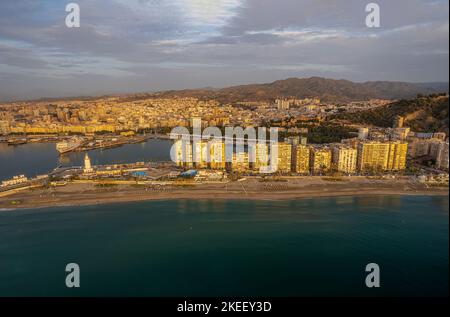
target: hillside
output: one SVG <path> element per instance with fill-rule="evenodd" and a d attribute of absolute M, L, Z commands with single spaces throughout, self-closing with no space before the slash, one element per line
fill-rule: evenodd
<path fill-rule="evenodd" d="M 223 103 L 231 103 L 239 101 L 272 101 L 277 98 L 292 97 L 301 99 L 305 98 L 318 97 L 325 102 L 344 102 L 374 99 L 391 99 L 412 98 L 419 94 L 426 94 L 448 92 L 448 83 L 441 83 L 419 84 L 399 82 L 390 82 L 384 81 L 374 82 L 356 83 L 346 80 L 340 80 L 328 79 L 317 77 L 309 78 L 293 78 L 281 80 L 266 84 L 256 84 L 237 86 L 215 90 L 211 89 L 188 90 L 174 91 L 165 91 L 150 95 L 161 97 L 171 97 L 175 96 L 186 97 L 194 97 L 202 99 L 215 99 Z"/>
<path fill-rule="evenodd" d="M 418 132 L 433 132 L 437 131 L 449 133 L 449 100 L 448 96 L 431 96 L 429 97 L 423 97 L 410 100 L 401 100 L 393 103 L 385 107 L 354 113 L 347 113 L 336 115 L 329 119 L 342 120 L 353 123 L 370 125 L 384 127 L 391 127 L 394 119 L 397 115 L 405 117 L 405 125 L 411 127 L 412 130 Z"/>

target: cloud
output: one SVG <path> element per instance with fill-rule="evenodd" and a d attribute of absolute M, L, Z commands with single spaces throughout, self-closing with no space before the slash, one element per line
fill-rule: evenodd
<path fill-rule="evenodd" d="M 370 29 L 365 26 L 365 0 L 214 0 L 113 0 L 109 1 L 89 0 L 78 0 L 81 10 L 81 29 L 69 29 L 65 27 L 65 2 L 58 0 L 39 1 L 31 0 L 1 0 L 0 5 L 0 100 L 5 93 L 24 97 L 49 92 L 53 95 L 64 93 L 79 95 L 80 91 L 93 92 L 140 91 L 147 90 L 215 86 L 276 80 L 285 77 L 322 76 L 360 81 L 371 80 L 448 81 L 449 31 L 448 0 L 377 0 L 381 8 L 381 29 Z"/>

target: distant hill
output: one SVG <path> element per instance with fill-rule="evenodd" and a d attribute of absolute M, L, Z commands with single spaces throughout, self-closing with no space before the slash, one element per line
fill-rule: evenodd
<path fill-rule="evenodd" d="M 373 99 L 393 99 L 412 98 L 419 94 L 426 94 L 448 92 L 450 84 L 446 83 L 417 84 L 413 83 L 380 81 L 374 82 L 356 83 L 346 80 L 338 80 L 315 77 L 310 78 L 293 78 L 281 80 L 266 84 L 258 84 L 244 85 L 214 90 L 210 89 L 171 91 L 158 92 L 156 96 L 170 97 L 174 96 L 187 97 L 194 97 L 202 99 L 215 99 L 224 103 L 231 103 L 239 101 L 272 101 L 278 98 L 286 98 L 290 97 L 302 99 L 305 98 L 320 97 L 323 102 L 342 102 L 357 101 Z"/>
<path fill-rule="evenodd" d="M 380 81 L 357 83 L 346 80 L 341 80 L 329 79 L 318 77 L 313 77 L 309 78 L 291 78 L 283 80 L 279 80 L 271 83 L 242 85 L 219 89 L 215 89 L 209 87 L 197 89 L 183 90 L 173 90 L 156 92 L 117 94 L 108 96 L 98 97 L 86 97 L 88 96 L 65 98 L 43 98 L 37 101 L 76 100 L 89 100 L 105 98 L 112 96 L 117 97 L 125 101 L 142 100 L 149 98 L 190 97 L 194 97 L 203 100 L 209 100 L 214 99 L 222 103 L 234 103 L 240 101 L 258 101 L 271 102 L 278 98 L 296 98 L 300 99 L 309 98 L 319 98 L 324 102 L 343 103 L 353 101 L 359 101 L 373 99 L 392 99 L 413 98 L 418 94 L 428 95 L 435 93 L 448 93 L 449 89 L 449 83 L 415 83 Z"/>
<path fill-rule="evenodd" d="M 385 107 L 354 113 L 346 113 L 335 115 L 331 119 L 343 120 L 351 123 L 362 124 L 384 127 L 391 127 L 396 116 L 401 116 L 405 117 L 405 126 L 409 126 L 414 132 L 436 132 L 436 131 L 449 133 L 449 100 L 448 96 L 428 96 L 407 100 L 400 100 Z"/>

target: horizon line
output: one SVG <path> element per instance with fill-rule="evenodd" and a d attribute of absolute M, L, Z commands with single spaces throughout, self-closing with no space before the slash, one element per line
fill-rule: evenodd
<path fill-rule="evenodd" d="M 322 79 L 336 81 L 347 81 L 356 84 L 377 83 L 381 82 L 390 83 L 402 83 L 415 85 L 426 84 L 443 84 L 450 85 L 450 81 L 412 81 L 390 80 L 377 80 L 355 81 L 349 79 L 315 76 L 309 76 L 307 77 L 286 77 L 288 78 L 274 80 L 270 82 L 249 82 L 240 84 L 220 86 L 222 87 L 207 86 L 192 88 L 177 88 L 153 90 L 122 92 L 98 93 L 87 95 L 65 95 L 53 97 L 43 96 L 35 98 L 12 98 L 3 99 L 0 95 L 0 104 L 22 102 L 42 102 L 48 100 L 56 100 L 54 101 L 69 99 L 69 100 L 84 99 L 91 99 L 93 98 L 98 99 L 108 97 L 142 94 L 152 94 L 168 92 L 203 90 L 218 90 L 242 86 L 261 85 L 272 84 L 276 82 L 297 79 Z M 449 88 L 447 86 L 447 92 Z"/>

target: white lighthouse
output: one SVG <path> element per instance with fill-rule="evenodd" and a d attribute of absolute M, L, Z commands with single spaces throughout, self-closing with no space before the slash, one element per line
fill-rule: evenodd
<path fill-rule="evenodd" d="M 89 157 L 87 153 L 85 154 L 84 163 L 84 173 L 87 174 L 92 173 L 93 171 L 91 164 L 90 158 Z"/>

